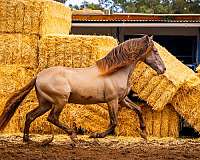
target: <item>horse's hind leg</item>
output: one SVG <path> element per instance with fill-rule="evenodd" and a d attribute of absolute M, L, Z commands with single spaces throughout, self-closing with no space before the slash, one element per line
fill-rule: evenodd
<path fill-rule="evenodd" d="M 116 100 L 112 100 L 111 102 L 108 102 L 108 108 L 110 120 L 110 124 L 108 129 L 105 131 L 101 133 L 94 133 L 89 137 L 92 138 L 103 138 L 107 135 L 113 133 L 115 130 L 115 128 L 117 125 L 118 120 L 117 122 L 118 110 L 119 106 L 118 103 L 118 99 L 114 99 Z"/>
<path fill-rule="evenodd" d="M 39 106 L 28 113 L 27 112 L 26 118 L 24 130 L 24 134 L 23 139 L 24 142 L 28 142 L 29 140 L 29 131 L 31 123 L 37 118 L 45 113 L 49 110 L 51 109 L 52 105 L 52 104 L 47 101 L 44 100 L 41 104 L 41 102 L 39 102 Z"/>
<path fill-rule="evenodd" d="M 63 99 L 63 102 L 61 98 L 60 101 L 55 105 L 54 106 L 49 115 L 47 120 L 56 126 L 63 130 L 68 134 L 69 134 L 72 140 L 74 141 L 74 138 L 78 137 L 76 136 L 76 132 L 72 129 L 71 129 L 64 124 L 59 121 L 59 117 L 65 105 L 65 101 Z"/>

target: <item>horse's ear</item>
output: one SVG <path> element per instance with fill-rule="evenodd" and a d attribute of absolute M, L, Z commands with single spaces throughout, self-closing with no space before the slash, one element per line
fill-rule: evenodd
<path fill-rule="evenodd" d="M 153 35 L 149 37 L 148 35 L 145 35 L 144 38 L 146 42 L 150 43 L 153 39 Z"/>

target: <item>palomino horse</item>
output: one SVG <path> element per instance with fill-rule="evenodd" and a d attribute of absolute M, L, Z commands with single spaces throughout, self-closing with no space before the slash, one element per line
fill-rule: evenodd
<path fill-rule="evenodd" d="M 76 132 L 59 121 L 59 116 L 66 103 L 83 104 L 88 104 L 107 103 L 109 112 L 110 122 L 109 128 L 105 131 L 101 133 L 95 133 L 90 137 L 96 137 L 101 138 L 113 132 L 117 124 L 117 117 L 119 105 L 127 106 L 132 109 L 134 108 L 130 100 L 126 97 L 130 90 L 130 85 L 129 80 L 137 62 L 142 61 L 146 63 L 160 74 L 164 73 L 166 69 L 162 60 L 159 55 L 157 50 L 151 37 L 147 36 L 143 36 L 142 38 L 133 39 L 126 41 L 115 48 L 111 51 L 103 58 L 97 61 L 95 65 L 87 68 L 70 68 L 58 66 L 49 68 L 42 71 L 25 86 L 14 94 L 7 102 L 0 118 L 0 129 L 3 129 L 7 124 L 20 104 L 32 89 L 35 86 L 39 106 L 28 113 L 26 117 L 23 140 L 28 143 L 29 139 L 29 132 L 30 124 L 38 117 L 51 110 L 47 120 L 63 130 L 69 134 L 73 141 L 76 136 Z"/>

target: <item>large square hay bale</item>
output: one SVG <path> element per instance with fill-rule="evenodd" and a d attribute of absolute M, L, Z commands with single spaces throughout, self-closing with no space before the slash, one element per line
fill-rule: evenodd
<path fill-rule="evenodd" d="M 5 64 L 14 64 L 23 65 L 31 67 L 37 67 L 38 65 L 38 43 L 39 37 L 36 35 L 32 35 L 14 34 L 10 34 L 4 33 L 6 34 L 0 34 L 0 65 Z"/>
<path fill-rule="evenodd" d="M 1 0 L 0 3 L 0 33 L 13 33 L 34 34 L 38 34 L 42 35 L 49 34 L 69 34 L 69 32 L 71 28 L 71 9 L 58 2 L 47 0 L 37 0 L 39 1 L 31 0 Z"/>
<path fill-rule="evenodd" d="M 167 70 L 166 71 L 163 75 L 157 75 L 156 72 L 144 63 L 142 62 L 137 64 L 132 76 L 132 89 L 138 94 L 140 98 L 146 101 L 149 105 L 153 107 L 154 110 L 162 110 L 166 104 L 170 102 L 178 89 L 184 82 L 192 76 L 195 76 L 195 74 L 192 70 L 182 63 L 172 55 L 163 47 L 156 43 L 155 42 L 156 47 L 159 51 L 160 55 L 164 62 Z"/>
<path fill-rule="evenodd" d="M 198 131 L 200 132 L 200 92 L 200 81 L 199 77 L 192 77 L 190 80 L 186 81 L 182 87 L 180 88 L 179 89 L 176 94 L 173 98 L 171 103 L 175 108 L 178 113 L 186 119 L 188 123 L 192 126 Z"/>
<path fill-rule="evenodd" d="M 5 104 L 8 99 L 13 93 L 14 92 L 22 87 L 27 83 L 28 83 L 30 79 L 34 77 L 35 73 L 35 71 L 26 67 L 24 67 L 17 65 L 0 65 L 0 108 L 0 113 L 3 111 L 4 107 Z M 20 108 L 15 114 L 4 131 L 6 133 L 14 133 L 21 132 L 20 127 L 20 116 L 22 116 L 20 113 Z M 33 101 L 34 94 L 30 94 L 29 97 L 26 98 L 25 103 L 31 101 Z"/>
<path fill-rule="evenodd" d="M 117 46 L 117 40 L 112 37 L 108 36 L 100 36 L 78 35 L 69 35 L 65 36 L 57 35 L 48 35 L 50 36 L 45 36 L 41 38 L 40 43 L 39 65 L 39 68 L 45 68 L 58 65 L 62 66 L 75 67 L 87 67 L 91 65 L 95 64 L 96 61 L 104 55 L 105 55 L 116 46 Z"/>

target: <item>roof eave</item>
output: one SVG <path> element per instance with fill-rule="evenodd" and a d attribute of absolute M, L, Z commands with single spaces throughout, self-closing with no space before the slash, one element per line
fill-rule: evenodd
<path fill-rule="evenodd" d="M 183 28 L 192 27 L 200 27 L 200 23 L 148 23 L 150 22 L 146 23 L 137 23 L 139 22 L 135 23 L 115 23 L 107 22 L 109 23 L 93 22 L 94 23 L 86 22 L 75 22 L 77 23 L 72 23 L 72 26 L 75 27 L 185 27 Z"/>

